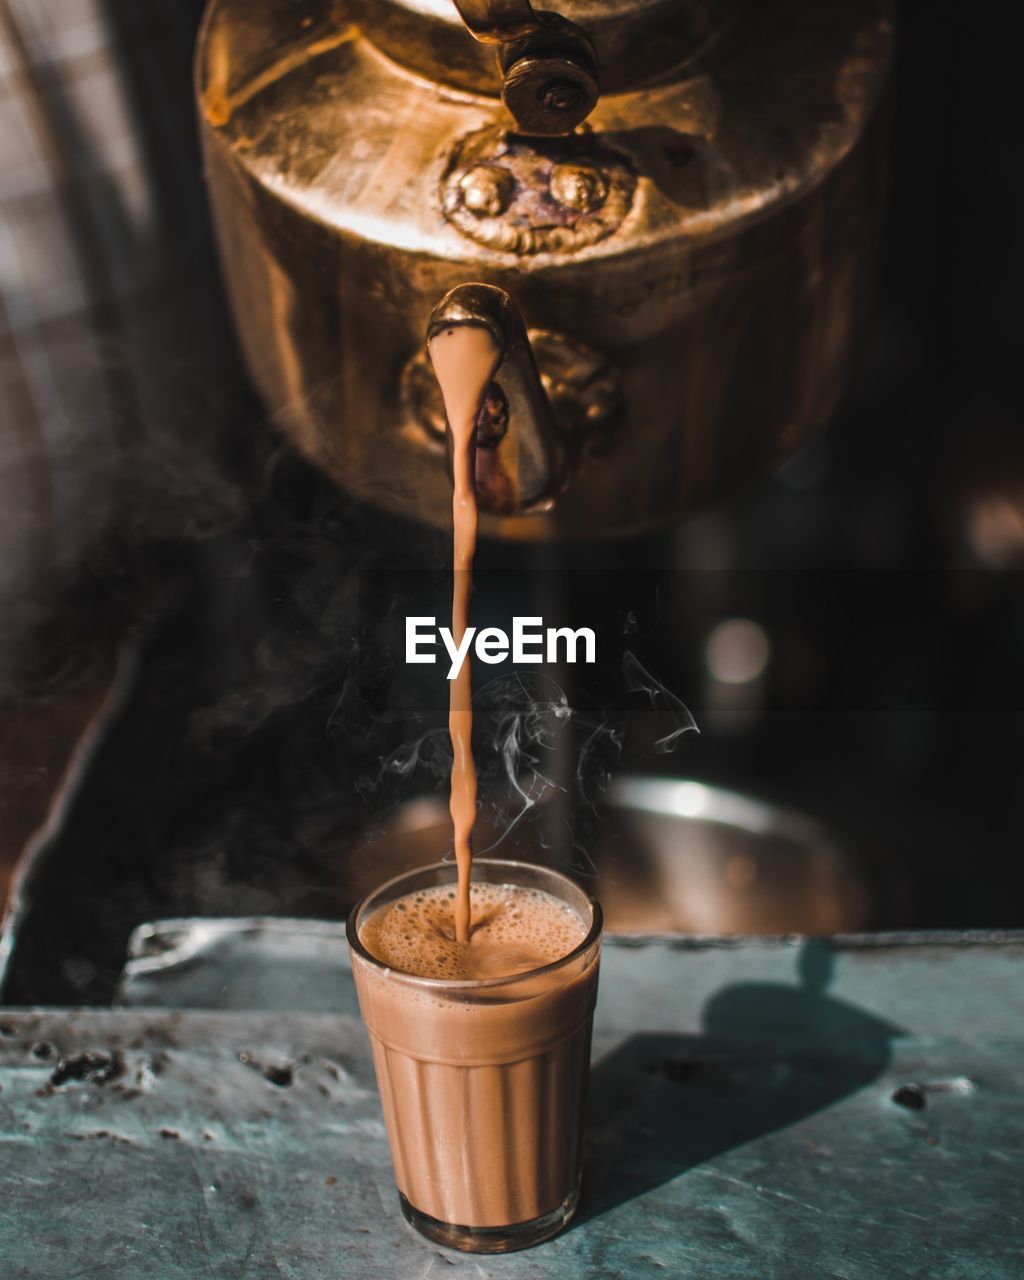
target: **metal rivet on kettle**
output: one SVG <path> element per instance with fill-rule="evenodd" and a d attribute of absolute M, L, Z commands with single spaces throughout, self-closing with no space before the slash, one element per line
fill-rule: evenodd
<path fill-rule="evenodd" d="M 513 176 L 508 170 L 496 165 L 480 165 L 467 172 L 459 181 L 463 206 L 478 216 L 498 216 L 506 211 L 513 197 L 515 184 Z"/>
<path fill-rule="evenodd" d="M 568 163 L 554 165 L 550 176 L 549 189 L 552 197 L 564 207 L 580 213 L 592 212 L 603 204 L 607 195 L 607 184 L 598 170 L 589 167 Z"/>

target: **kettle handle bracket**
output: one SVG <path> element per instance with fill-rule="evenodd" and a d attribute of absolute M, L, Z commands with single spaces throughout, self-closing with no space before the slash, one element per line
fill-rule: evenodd
<path fill-rule="evenodd" d="M 483 43 L 499 45 L 498 60 L 502 78 L 502 100 L 514 119 L 517 132 L 525 135 L 555 137 L 572 133 L 596 107 L 600 92 L 596 51 L 584 29 L 555 13 L 535 11 L 529 0 L 453 0 L 460 16 L 472 36 Z"/>

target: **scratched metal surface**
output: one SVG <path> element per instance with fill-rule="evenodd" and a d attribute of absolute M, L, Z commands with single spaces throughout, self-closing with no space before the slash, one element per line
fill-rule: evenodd
<path fill-rule="evenodd" d="M 400 1221 L 363 1028 L 351 1010 L 351 985 L 338 928 L 243 923 L 196 936 L 180 925 L 137 949 L 166 950 L 167 966 L 128 974 L 121 997 L 165 1007 L 0 1013 L 0 1271 L 6 1280 L 136 1280 L 469 1276 L 535 1280 L 642 1276 L 950 1280 L 1018 1280 L 1024 1273 L 1024 939 L 875 942 L 609 945 L 604 956 L 590 1112 L 586 1199 L 579 1222 L 560 1238 L 527 1253 L 486 1260 L 444 1252 L 419 1238 Z M 230 1008 L 267 990 L 272 1012 Z M 202 1011 L 173 1008 L 184 999 L 222 1005 Z M 301 963 L 287 960 L 289 930 Z"/>

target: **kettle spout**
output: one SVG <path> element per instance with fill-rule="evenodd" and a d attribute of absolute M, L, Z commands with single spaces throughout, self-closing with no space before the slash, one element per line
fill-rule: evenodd
<path fill-rule="evenodd" d="M 501 354 L 493 380 L 484 397 L 476 423 L 476 457 L 475 476 L 479 508 L 497 514 L 522 514 L 550 510 L 567 481 L 567 453 L 565 440 L 540 377 L 522 316 L 510 296 L 501 289 L 481 283 L 466 283 L 448 292 L 432 311 L 427 330 L 427 349 L 438 335 L 462 324 L 487 329 Z"/>

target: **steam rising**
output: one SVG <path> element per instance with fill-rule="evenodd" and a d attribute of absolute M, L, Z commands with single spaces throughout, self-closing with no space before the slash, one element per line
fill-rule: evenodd
<path fill-rule="evenodd" d="M 540 820 L 542 808 L 559 812 L 556 833 L 560 853 L 581 872 L 593 871 L 588 851 L 588 825 L 598 814 L 598 805 L 614 771 L 622 765 L 628 752 L 630 764 L 639 765 L 652 756 L 675 752 L 684 734 L 700 730 L 687 706 L 628 651 L 622 656 L 622 698 L 596 706 L 582 679 L 570 703 L 570 693 L 549 676 L 519 671 L 491 678 L 478 688 L 473 701 L 475 725 L 474 744 L 481 787 L 481 809 L 492 837 L 474 849 L 479 857 L 498 851 L 517 829 L 531 823 L 531 836 L 545 849 L 551 846 L 552 834 Z M 437 724 L 412 737 L 383 757 L 374 776 L 361 779 L 360 792 L 369 803 L 378 805 L 396 779 L 411 785 L 413 792 L 427 787 L 444 795 L 453 757 L 445 726 Z M 655 713 L 651 719 L 636 695 Z"/>
<path fill-rule="evenodd" d="M 646 694 L 652 708 L 666 715 L 672 726 L 670 730 L 654 741 L 651 748 L 654 753 L 666 754 L 674 751 L 682 735 L 691 731 L 700 733 L 696 721 L 686 705 L 660 681 L 647 671 L 635 656 L 628 650 L 623 657 L 623 676 L 627 692 Z"/>

